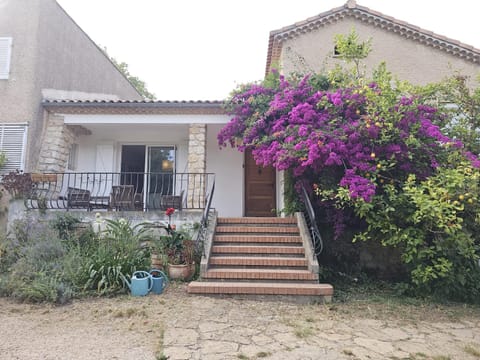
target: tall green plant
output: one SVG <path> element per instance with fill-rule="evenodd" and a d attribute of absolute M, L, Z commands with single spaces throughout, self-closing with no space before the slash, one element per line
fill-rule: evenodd
<path fill-rule="evenodd" d="M 367 57 L 372 50 L 371 43 L 371 38 L 365 41 L 361 42 L 358 34 L 353 28 L 349 34 L 337 34 L 334 39 L 335 43 L 336 56 L 344 60 L 349 64 L 353 64 L 352 71 L 353 76 L 357 79 L 365 75 L 360 70 L 361 61 Z"/>
<path fill-rule="evenodd" d="M 385 186 L 385 195 L 370 203 L 359 200 L 354 203 L 357 214 L 366 220 L 368 227 L 365 231 L 357 235 L 356 239 L 367 240 L 381 239 L 383 245 L 402 248 L 402 258 L 411 275 L 410 289 L 418 293 L 434 295 L 464 301 L 478 302 L 480 294 L 480 240 L 478 236 L 480 229 L 480 212 L 479 191 L 480 171 L 464 163 L 454 168 L 439 168 L 436 174 L 419 182 L 412 174 L 401 187 L 390 185 Z"/>
<path fill-rule="evenodd" d="M 480 87 L 472 87 L 473 81 L 467 77 L 457 73 L 456 75 L 449 77 L 438 83 L 429 84 L 415 89 L 419 94 L 436 106 L 448 116 L 443 117 L 439 123 L 445 133 L 451 137 L 462 141 L 466 148 L 468 150 L 475 154 L 480 154 Z M 480 75 L 478 81 L 480 83 Z"/>
<path fill-rule="evenodd" d="M 131 223 L 124 219 L 118 220 L 106 220 L 106 228 L 98 239 L 98 244 L 96 248 L 83 265 L 83 269 L 86 280 L 83 290 L 92 290 L 100 294 L 108 294 L 123 291 L 127 288 L 123 280 L 125 278 L 130 278 L 133 273 L 138 270 L 147 270 L 150 264 L 150 258 L 148 248 L 140 245 L 151 238 L 151 232 L 146 224 L 138 224 L 132 227 Z"/>

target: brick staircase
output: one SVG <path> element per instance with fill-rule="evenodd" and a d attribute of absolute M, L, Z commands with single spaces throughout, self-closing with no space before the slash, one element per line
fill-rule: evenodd
<path fill-rule="evenodd" d="M 236 294 L 241 295 L 283 296 L 306 297 L 317 300 L 329 300 L 333 293 L 332 285 L 318 283 L 318 275 L 309 269 L 309 262 L 296 218 L 273 218 L 218 218 L 214 236 L 207 270 L 201 276 L 201 281 L 191 282 L 188 287 L 188 292 L 193 294 L 228 295 Z"/>

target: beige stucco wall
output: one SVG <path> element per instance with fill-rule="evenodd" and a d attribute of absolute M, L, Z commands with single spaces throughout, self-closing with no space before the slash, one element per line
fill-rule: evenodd
<path fill-rule="evenodd" d="M 38 45 L 36 56 L 36 72 L 40 77 L 41 88 L 112 94 L 116 94 L 122 99 L 140 99 L 139 95 L 133 87 L 95 44 L 73 21 L 54 0 L 42 0 L 39 15 L 39 26 L 37 36 Z"/>
<path fill-rule="evenodd" d="M 36 39 L 39 18 L 37 15 L 40 5 L 39 0 L 0 0 L 0 37 L 13 37 L 13 43 L 9 79 L 0 81 L 0 122 L 7 123 L 23 123 L 31 120 L 39 101 L 36 97 L 36 89 L 32 85 L 35 75 L 35 59 L 36 49 L 38 45 Z"/>
<path fill-rule="evenodd" d="M 225 124 L 209 124 L 207 132 L 207 155 L 206 172 L 215 174 L 215 191 L 212 203 L 212 207 L 218 211 L 219 216 L 226 217 L 242 217 L 244 213 L 244 154 L 229 146 L 221 149 L 218 144 L 217 135 Z"/>
<path fill-rule="evenodd" d="M 348 17 L 338 21 L 319 28 L 295 38 L 287 40 L 283 43 L 280 64 L 284 73 L 289 73 L 293 71 L 304 71 L 307 70 L 298 66 L 298 55 L 302 56 L 313 70 L 318 71 L 330 69 L 341 60 L 332 57 L 334 48 L 334 38 L 336 34 L 348 34 L 354 27 L 362 41 L 372 37 L 372 51 L 365 61 L 367 65 L 367 74 L 381 62 L 385 61 L 389 70 L 403 80 L 407 80 L 415 84 L 424 84 L 440 80 L 458 70 L 463 74 L 475 77 L 480 71 L 480 66 L 445 52 L 406 38 L 398 34 L 365 23 L 359 20 Z"/>
<path fill-rule="evenodd" d="M 13 37 L 13 45 L 9 80 L 0 80 L 0 122 L 29 122 L 26 170 L 35 169 L 41 144 L 39 140 L 46 126 L 41 105 L 42 89 L 50 89 L 70 91 L 89 92 L 100 94 L 114 94 L 123 99 L 141 99 L 133 87 L 115 67 L 103 53 L 73 21 L 54 0 L 0 0 L 0 37 Z"/>

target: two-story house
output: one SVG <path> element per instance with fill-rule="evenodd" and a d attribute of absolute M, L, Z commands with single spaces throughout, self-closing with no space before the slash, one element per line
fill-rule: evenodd
<path fill-rule="evenodd" d="M 190 285 L 190 292 L 217 293 L 332 296 L 332 286 L 318 284 L 318 264 L 311 250 L 308 232 L 301 218 L 273 219 L 274 211 L 283 209 L 283 175 L 257 165 L 248 154 L 242 154 L 231 148 L 219 150 L 216 135 L 229 120 L 220 102 L 211 101 L 193 102 L 137 101 L 140 97 L 103 54 L 58 6 L 53 0 L 6 0 L 6 6 L 0 8 L 0 35 L 2 43 L 0 59 L 0 94 L 0 119 L 5 130 L 15 126 L 24 140 L 28 123 L 28 153 L 20 135 L 16 142 L 21 154 L 17 162 L 22 165 L 24 156 L 27 160 L 27 168 L 45 172 L 36 178 L 35 196 L 31 196 L 30 207 L 46 209 L 80 209 L 84 215 L 89 210 L 142 210 L 159 218 L 166 206 L 206 211 L 210 200 L 220 216 L 216 234 L 216 246 L 205 247 L 206 258 L 202 259 L 202 276 L 213 281 Z M 266 68 L 268 73 L 274 63 L 279 65 L 284 75 L 294 71 L 300 58 L 311 70 L 320 71 L 336 64 L 334 34 L 347 34 L 354 26 L 362 41 L 372 37 L 373 50 L 366 62 L 369 70 L 386 60 L 389 69 L 400 78 L 417 83 L 437 81 L 457 70 L 467 75 L 475 75 L 480 69 L 480 50 L 358 5 L 354 0 L 349 0 L 345 5 L 270 33 Z M 241 216 L 263 216 L 267 219 L 245 219 Z M 238 244 L 251 241 L 262 246 Z M 294 246 L 279 246 L 280 241 Z"/>
<path fill-rule="evenodd" d="M 45 111 L 42 105 L 43 99 L 127 99 L 138 100 L 142 97 L 104 53 L 60 6 L 55 0 L 2 0 L 0 4 L 0 151 L 6 155 L 7 161 L 1 172 L 7 172 L 17 169 L 33 171 L 38 167 L 39 153 L 44 136 L 45 124 Z"/>

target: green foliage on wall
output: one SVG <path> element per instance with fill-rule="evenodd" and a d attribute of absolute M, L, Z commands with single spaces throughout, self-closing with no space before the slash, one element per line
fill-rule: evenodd
<path fill-rule="evenodd" d="M 353 234 L 355 240 L 369 241 L 399 250 L 405 269 L 409 272 L 404 288 L 419 294 L 427 294 L 467 301 L 480 301 L 480 240 L 478 236 L 480 228 L 480 160 L 478 156 L 480 129 L 478 121 L 480 90 L 471 90 L 457 78 L 422 88 L 395 79 L 384 64 L 380 64 L 369 78 L 360 70 L 361 60 L 367 56 L 371 48 L 369 42 L 360 42 L 357 34 L 353 31 L 347 35 L 336 37 L 338 56 L 345 60 L 347 68 L 338 67 L 326 75 L 329 81 L 325 82 L 325 74 L 286 77 L 275 71 L 264 82 L 242 85 L 233 93 L 226 105 L 232 119 L 218 134 L 219 144 L 236 146 L 242 151 L 251 150 L 257 163 L 293 174 L 290 191 L 302 184 L 315 194 L 314 202 L 318 210 L 333 229 L 334 240 L 346 233 Z M 457 102 L 454 111 L 433 100 L 439 98 Z M 287 190 L 287 207 L 292 208 L 293 193 Z"/>

